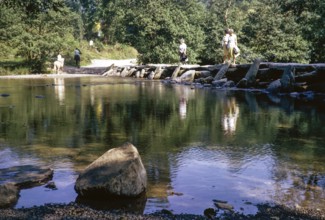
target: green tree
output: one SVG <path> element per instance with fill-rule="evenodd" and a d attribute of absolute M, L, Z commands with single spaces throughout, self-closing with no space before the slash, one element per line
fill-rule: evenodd
<path fill-rule="evenodd" d="M 103 1 L 102 10 L 103 27 L 104 35 L 108 38 L 109 42 L 120 42 L 129 44 L 135 47 L 141 54 L 139 58 L 141 62 L 148 63 L 148 62 L 171 63 L 177 62 L 178 58 L 178 47 L 180 38 L 185 38 L 187 44 L 191 62 L 195 62 L 199 61 L 199 55 L 203 48 L 203 44 L 205 37 L 203 33 L 202 26 L 203 22 L 204 8 L 202 4 L 194 0 L 175 1 L 171 0 L 166 0 L 150 1 L 152 0 L 126 1 Z"/>
<path fill-rule="evenodd" d="M 88 40 L 92 39 L 96 39 L 98 37 L 98 33 L 95 29 L 96 23 L 100 21 L 99 20 L 98 16 L 100 11 L 100 8 L 101 0 L 77 0 L 79 1 L 73 0 L 66 0 L 66 4 L 72 11 L 81 16 L 82 20 L 83 30 L 85 32 L 79 33 L 83 35 L 79 38 L 83 38 L 84 37 Z"/>
<path fill-rule="evenodd" d="M 325 33 L 324 29 L 325 23 L 325 2 L 321 0 L 306 1 L 300 0 L 275 0 L 281 7 L 282 13 L 291 13 L 294 15 L 296 22 L 300 25 L 303 37 L 310 43 L 310 51 L 311 55 L 310 62 L 325 62 L 325 54 L 319 48 L 325 48 Z"/>
<path fill-rule="evenodd" d="M 221 41 L 223 37 L 225 28 L 229 28 L 228 12 L 233 9 L 231 0 L 209 0 L 204 2 L 206 6 L 206 15 L 204 24 L 204 31 L 206 38 L 204 51 L 200 55 L 202 62 L 207 64 L 216 63 L 221 63 L 222 59 L 223 49 L 222 51 Z"/>
<path fill-rule="evenodd" d="M 7 57 L 12 54 L 12 50 L 13 50 L 17 51 L 14 49 L 19 42 L 18 38 L 24 31 L 24 27 L 22 24 L 22 20 L 19 13 L 13 9 L 12 8 L 0 7 L 0 46 L 1 48 L 0 53 L 0 57 Z"/>
<path fill-rule="evenodd" d="M 250 3 L 250 7 L 247 13 L 247 19 L 245 25 L 243 26 L 241 39 L 243 43 L 247 48 L 246 52 L 244 55 L 247 60 L 251 61 L 257 57 L 263 58 L 265 61 L 286 62 L 300 62 L 305 63 L 309 61 L 309 46 L 307 41 L 302 36 L 301 28 L 297 23 L 292 13 L 283 13 L 278 5 L 273 2 L 268 2 L 254 1 L 254 4 Z"/>
<path fill-rule="evenodd" d="M 28 62 L 32 72 L 44 72 L 46 68 L 46 62 L 60 51 L 69 48 L 75 43 L 76 35 L 76 30 L 81 30 L 80 21 L 79 16 L 71 12 L 65 5 L 63 0 L 43 1 L 39 0 L 35 1 L 17 1 L 5 1 L 1 2 L 1 15 L 5 20 L 1 20 L 1 31 L 7 33 L 8 33 L 1 38 L 1 44 L 9 43 L 11 48 L 16 48 L 17 55 L 21 55 Z"/>

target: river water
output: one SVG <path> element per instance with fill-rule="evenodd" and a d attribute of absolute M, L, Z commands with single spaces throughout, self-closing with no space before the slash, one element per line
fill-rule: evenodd
<path fill-rule="evenodd" d="M 177 213 L 202 214 L 206 208 L 213 208 L 215 200 L 227 201 L 237 211 L 245 214 L 256 213 L 256 204 L 267 203 L 283 204 L 290 207 L 304 207 L 323 210 L 325 206 L 325 123 L 324 102 L 299 100 L 284 96 L 278 97 L 256 92 L 206 89 L 193 89 L 189 86 L 166 84 L 160 81 L 152 81 L 116 78 L 90 77 L 73 78 L 17 79 L 0 79 L 0 168 L 22 165 L 49 165 L 54 171 L 53 181 L 58 189 L 54 190 L 41 186 L 21 191 L 19 200 L 15 207 L 30 207 L 47 203 L 66 203 L 75 202 L 77 195 L 74 190 L 74 184 L 79 172 L 108 150 L 128 142 L 137 147 L 148 174 L 147 200 L 144 205 L 143 213 L 150 213 L 164 209 Z"/>

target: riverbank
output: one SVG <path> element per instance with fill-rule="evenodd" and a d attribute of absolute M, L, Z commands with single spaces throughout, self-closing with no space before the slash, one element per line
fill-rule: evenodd
<path fill-rule="evenodd" d="M 86 206 L 75 204 L 77 203 L 72 203 L 68 204 L 49 204 L 42 206 L 38 206 L 30 208 L 10 209 L 0 209 L 0 220 L 9 220 L 13 219 L 17 220 L 22 219 L 45 219 L 49 220 L 64 219 L 84 219 L 82 220 L 94 219 L 98 220 L 102 219 L 119 220 L 123 219 L 132 220 L 199 220 L 203 219 L 228 220 L 262 220 L 279 219 L 302 220 L 300 219 L 309 220 L 320 220 L 325 219 L 325 213 L 317 210 L 312 210 L 300 209 L 292 210 L 279 206 L 273 206 L 265 204 L 263 205 L 258 205 L 259 212 L 254 215 L 244 215 L 240 213 L 230 212 L 224 212 L 220 214 L 216 213 L 214 209 L 207 209 L 204 214 L 200 215 L 184 214 L 178 214 L 174 215 L 171 211 L 165 210 L 150 214 L 137 214 L 120 211 L 112 211 L 96 210 Z"/>

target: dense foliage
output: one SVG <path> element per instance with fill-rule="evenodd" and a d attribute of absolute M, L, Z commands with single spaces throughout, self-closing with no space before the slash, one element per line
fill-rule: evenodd
<path fill-rule="evenodd" d="M 0 57 L 7 57 L 12 54 L 21 56 L 30 63 L 34 70 L 42 70 L 46 62 L 61 50 L 70 50 L 79 45 L 82 40 L 94 40 L 99 44 L 113 44 L 120 43 L 130 45 L 136 48 L 139 53 L 139 61 L 145 63 L 176 63 L 178 59 L 177 50 L 180 38 L 184 38 L 188 47 L 189 58 L 191 63 L 211 64 L 220 63 L 222 59 L 221 41 L 225 27 L 233 28 L 238 36 L 238 42 L 242 52 L 238 62 L 250 62 L 258 56 L 266 61 L 283 62 L 298 62 L 305 63 L 325 61 L 325 56 L 319 48 L 323 48 L 325 44 L 324 20 L 325 4 L 323 0 L 308 1 L 296 0 L 163 0 L 19 0 L 2 0 L 0 10 Z"/>
<path fill-rule="evenodd" d="M 8 1 L 8 3 L 4 2 L 0 8 L 1 34 L 0 44 L 5 48 L 3 56 L 5 56 L 10 50 L 14 49 L 16 52 L 15 54 L 25 58 L 31 67 L 32 71 L 37 71 L 44 70 L 46 61 L 55 54 L 57 54 L 62 50 L 70 47 L 75 44 L 75 43 L 78 38 L 78 32 L 82 29 L 81 20 L 78 15 L 71 13 L 70 9 L 66 7 L 64 2 L 60 0 L 52 1 L 30 0 L 28 1 Z"/>

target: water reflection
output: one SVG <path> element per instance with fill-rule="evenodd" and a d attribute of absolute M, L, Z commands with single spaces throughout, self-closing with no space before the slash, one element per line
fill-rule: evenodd
<path fill-rule="evenodd" d="M 33 80 L 0 80 L 0 93 L 11 94 L 7 97 L 0 97 L 0 125 L 0 168 L 26 164 L 51 165 L 54 169 L 54 180 L 58 189 L 54 191 L 43 186 L 23 191 L 16 207 L 27 207 L 52 202 L 74 202 L 77 196 L 73 188 L 75 180 L 79 172 L 109 149 L 128 141 L 134 144 L 138 149 L 148 174 L 147 200 L 143 212 L 147 213 L 166 208 L 178 213 L 202 214 L 204 209 L 213 206 L 213 199 L 225 200 L 235 206 L 236 212 L 253 213 L 256 209 L 255 204 L 270 201 L 287 205 L 323 209 L 325 205 L 325 157 L 324 138 L 325 116 L 322 104 L 303 102 L 284 97 L 269 98 L 267 95 L 242 92 L 193 89 L 186 86 L 174 85 L 165 85 L 158 82 L 136 81 L 129 79 L 103 78 L 54 79 L 55 86 L 46 86 L 53 84 L 53 79 Z M 44 99 L 35 99 L 35 95 L 43 95 Z M 5 106 L 16 106 L 9 109 Z"/>
<path fill-rule="evenodd" d="M 185 98 L 183 96 L 180 100 L 179 107 L 179 111 L 180 117 L 181 119 L 185 119 L 186 118 L 187 108 L 187 102 Z"/>
<path fill-rule="evenodd" d="M 225 99 L 224 108 L 224 114 L 222 118 L 222 123 L 224 131 L 228 134 L 234 134 L 236 130 L 237 123 L 237 119 L 239 115 L 239 108 L 237 105 L 235 98 L 230 98 L 226 100 Z"/>
<path fill-rule="evenodd" d="M 60 105 L 63 105 L 64 104 L 65 94 L 65 89 L 64 78 L 54 78 L 54 84 L 56 97 L 59 101 Z"/>
<path fill-rule="evenodd" d="M 91 199 L 80 196 L 76 197 L 76 202 L 93 208 L 99 210 L 121 210 L 130 212 L 138 214 L 143 214 L 144 212 L 145 207 L 147 198 L 145 193 L 142 193 L 142 194 L 135 198 L 125 198 L 117 197 L 99 198 L 95 198 Z"/>
<path fill-rule="evenodd" d="M 179 98 L 179 111 L 180 119 L 185 120 L 187 116 L 187 104 L 188 100 L 190 100 L 194 98 L 194 92 L 196 91 L 188 89 L 184 89 L 184 87 L 180 86 L 176 86 L 172 89 L 174 89 L 175 93 Z"/>

